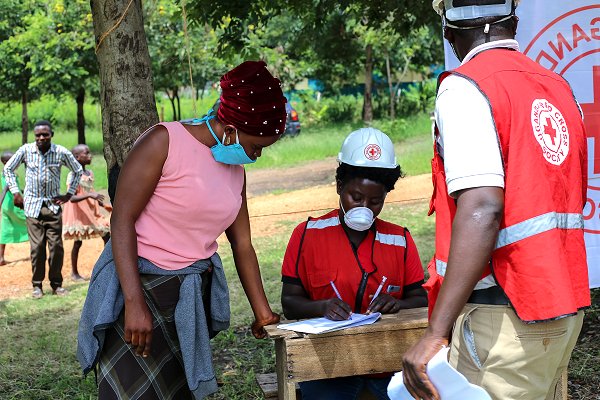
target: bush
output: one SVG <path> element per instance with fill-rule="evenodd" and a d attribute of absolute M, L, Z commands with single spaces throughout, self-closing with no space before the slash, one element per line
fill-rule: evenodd
<path fill-rule="evenodd" d="M 341 95 L 333 97 L 321 97 L 318 101 L 316 91 L 293 92 L 291 103 L 298 112 L 302 123 L 306 127 L 323 123 L 355 123 L 361 121 L 363 106 L 363 95 Z M 37 120 L 47 119 L 59 130 L 76 130 L 76 101 L 68 95 L 57 97 L 46 95 L 28 104 L 28 113 L 30 129 Z M 435 98 L 435 80 L 414 84 L 402 92 L 397 104 L 396 115 L 403 117 L 414 115 L 424 111 L 428 112 L 432 109 Z M 17 102 L 0 103 L 0 132 L 18 133 L 21 129 L 21 105 Z M 389 95 L 384 89 L 373 92 L 373 110 L 375 120 L 389 118 Z M 86 129 L 101 130 L 101 122 L 100 105 L 91 101 L 88 95 L 84 108 Z M 164 94 L 156 92 L 157 108 L 161 120 L 171 121 L 173 116 L 171 104 Z M 217 91 L 210 91 L 197 101 L 197 115 L 202 116 L 218 97 Z M 192 99 L 181 97 L 181 118 L 185 119 L 194 117 Z"/>
<path fill-rule="evenodd" d="M 362 112 L 363 99 L 359 96 L 349 95 L 342 95 L 328 98 L 322 97 L 317 101 L 317 94 L 313 91 L 304 91 L 294 93 L 294 97 L 299 99 L 299 101 L 291 101 L 292 106 L 298 111 L 302 125 L 309 126 L 319 123 L 355 122 L 360 120 Z"/>
<path fill-rule="evenodd" d="M 35 122 L 41 119 L 49 120 L 57 130 L 74 130 L 77 126 L 77 105 L 74 98 L 68 95 L 57 97 L 50 95 L 45 95 L 40 98 L 28 103 L 28 118 L 30 131 Z M 0 132 L 8 132 L 15 133 L 21 131 L 21 104 L 16 102 L 0 103 Z M 91 97 L 87 96 L 84 106 L 84 112 L 86 129 L 102 130 L 100 104 L 92 101 Z M 196 104 L 198 116 L 203 116 L 210 106 L 214 104 L 218 96 L 217 91 L 210 91 L 204 95 L 202 99 L 198 99 Z M 160 115 L 162 109 L 163 120 L 172 121 L 171 103 L 160 93 L 156 93 L 157 109 Z M 181 107 L 182 119 L 194 117 L 192 98 L 181 98 Z"/>
<path fill-rule="evenodd" d="M 301 123 L 305 126 L 308 126 L 324 122 L 328 106 L 324 101 L 317 101 L 315 92 L 311 90 L 306 90 L 308 91 L 296 92 L 292 95 L 300 100 L 299 101 L 289 100 L 291 104 L 299 114 Z"/>
<path fill-rule="evenodd" d="M 393 142 L 397 142 L 405 139 L 410 136 L 407 132 L 409 127 L 406 118 L 397 118 L 393 120 L 387 119 L 378 119 L 373 121 L 373 127 L 380 130 L 388 135 Z"/>
<path fill-rule="evenodd" d="M 193 100 L 188 97 L 180 97 L 181 117 L 182 120 L 197 117 L 201 117 L 205 115 L 207 111 L 211 108 L 219 97 L 217 90 L 209 90 L 200 98 L 196 99 L 196 114 L 194 113 Z M 155 96 L 159 118 L 163 121 L 173 121 L 173 112 L 171 102 L 163 92 L 156 92 Z"/>
<path fill-rule="evenodd" d="M 434 79 L 424 81 L 415 83 L 411 85 L 406 89 L 402 90 L 398 100 L 397 108 L 396 108 L 398 115 L 404 116 L 413 115 L 423 112 L 429 112 L 433 110 L 436 96 L 437 84 Z"/>
<path fill-rule="evenodd" d="M 292 104 L 299 114 L 301 122 L 307 127 L 318 123 L 333 123 L 346 122 L 351 123 L 360 121 L 362 117 L 363 105 L 363 95 L 341 95 L 332 97 L 322 98 L 318 102 L 316 93 L 311 90 L 299 92 L 294 92 L 293 97 L 296 101 L 292 100 Z M 395 118 L 413 116 L 424 112 L 429 113 L 434 107 L 436 92 L 436 81 L 432 79 L 411 84 L 405 89 L 401 91 L 400 96 L 396 99 Z M 372 99 L 373 115 L 375 120 L 385 119 L 389 118 L 389 104 L 390 100 L 388 90 L 374 90 Z"/>
<path fill-rule="evenodd" d="M 361 118 L 363 103 L 363 98 L 361 97 L 350 95 L 344 95 L 334 98 L 324 99 L 324 101 L 327 106 L 325 117 L 328 122 L 336 123 L 339 122 L 352 122 Z"/>
<path fill-rule="evenodd" d="M 59 98 L 49 95 L 44 95 L 40 99 L 32 101 L 28 105 L 28 120 L 30 129 L 35 122 L 41 119 L 49 120 L 54 126 L 63 129 L 76 129 L 77 117 L 77 106 L 74 98 L 66 96 Z M 21 130 L 21 104 L 17 102 L 0 103 L 0 132 L 17 132 Z M 99 105 L 88 100 L 84 105 L 84 112 L 87 128 L 97 129 L 101 129 L 100 109 Z"/>
<path fill-rule="evenodd" d="M 383 90 L 379 90 L 373 97 L 372 101 L 373 109 L 373 116 L 375 120 L 380 119 L 385 119 L 390 117 L 389 106 L 390 99 L 389 92 Z"/>

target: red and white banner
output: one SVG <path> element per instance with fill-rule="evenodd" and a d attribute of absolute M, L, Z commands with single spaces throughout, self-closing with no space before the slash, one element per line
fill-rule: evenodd
<path fill-rule="evenodd" d="M 600 287 L 600 5 L 597 0 L 571 0 L 567 1 L 525 0 L 518 7 L 517 14 L 520 18 L 517 37 L 522 52 L 545 67 L 565 77 L 571 85 L 583 111 L 588 140 L 589 176 L 587 202 L 583 212 L 585 221 L 585 235 L 591 288 Z M 446 68 L 450 69 L 458 66 L 459 62 L 446 42 L 445 44 Z"/>

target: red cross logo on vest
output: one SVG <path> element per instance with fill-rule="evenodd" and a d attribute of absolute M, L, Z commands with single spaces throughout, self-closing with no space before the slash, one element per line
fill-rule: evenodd
<path fill-rule="evenodd" d="M 365 147 L 364 154 L 367 159 L 372 161 L 377 160 L 381 157 L 381 148 L 376 144 L 370 144 Z"/>
<path fill-rule="evenodd" d="M 546 118 L 546 121 L 544 129 L 544 134 L 550 136 L 551 142 L 552 140 L 552 145 L 555 146 L 555 141 L 557 134 L 556 130 L 552 127 L 552 121 L 550 118 Z"/>
<path fill-rule="evenodd" d="M 532 102 L 531 120 L 534 136 L 541 148 L 543 156 L 547 162 L 556 165 L 561 165 L 567 156 L 569 151 L 569 133 L 567 125 L 559 109 L 545 99 L 537 99 Z"/>

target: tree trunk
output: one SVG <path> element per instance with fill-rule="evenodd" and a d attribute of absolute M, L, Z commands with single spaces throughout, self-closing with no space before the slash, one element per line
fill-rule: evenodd
<path fill-rule="evenodd" d="M 28 99 L 27 92 L 25 89 L 22 94 L 22 144 L 26 144 L 28 141 L 28 112 L 27 105 Z"/>
<path fill-rule="evenodd" d="M 181 110 L 180 99 L 178 95 L 178 91 L 176 88 L 174 96 L 176 100 L 177 104 L 177 118 L 174 120 L 177 121 L 181 120 Z"/>
<path fill-rule="evenodd" d="M 114 0 L 108 1 L 90 0 L 96 43 L 103 37 L 104 39 L 97 50 L 101 90 L 100 95 L 102 114 L 102 127 L 104 143 L 104 155 L 107 163 L 109 196 L 113 201 L 119 172 L 128 153 L 138 136 L 149 127 L 159 122 L 153 87 L 151 65 L 143 22 L 142 4 L 140 0 L 134 0 L 127 11 L 128 0 Z M 104 34 L 113 29 L 105 38 Z M 118 21 L 124 13 L 124 19 Z"/>
<path fill-rule="evenodd" d="M 372 123 L 373 118 L 372 99 L 372 78 L 373 68 L 372 49 L 372 45 L 366 45 L 365 75 L 364 101 L 363 106 L 363 121 L 368 124 Z"/>
<path fill-rule="evenodd" d="M 172 120 L 175 121 L 177 120 L 176 115 L 175 98 L 174 94 L 173 96 L 171 96 L 171 92 L 168 90 L 166 90 L 167 95 L 170 101 L 172 107 L 172 111 L 173 115 Z"/>
<path fill-rule="evenodd" d="M 85 120 L 84 109 L 85 91 L 85 87 L 79 87 L 76 98 L 77 108 L 77 124 L 78 140 L 78 144 L 86 144 L 85 131 Z"/>
<path fill-rule="evenodd" d="M 390 52 L 386 51 L 386 65 L 388 85 L 390 97 L 390 111 L 389 115 L 391 120 L 395 119 L 395 93 L 393 87 L 392 77 L 391 73 L 389 53 Z"/>

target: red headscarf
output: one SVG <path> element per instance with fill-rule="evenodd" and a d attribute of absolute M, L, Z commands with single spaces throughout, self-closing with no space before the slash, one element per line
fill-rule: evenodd
<path fill-rule="evenodd" d="M 285 107 L 286 99 L 283 95 L 280 81 L 271 75 L 263 61 L 246 61 L 224 75 L 220 81 L 222 92 L 220 99 L 220 104 L 217 115 L 221 122 L 231 125 L 245 133 L 258 136 L 273 136 L 280 135 L 284 132 L 287 113 Z"/>

